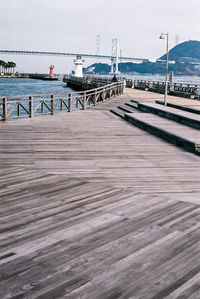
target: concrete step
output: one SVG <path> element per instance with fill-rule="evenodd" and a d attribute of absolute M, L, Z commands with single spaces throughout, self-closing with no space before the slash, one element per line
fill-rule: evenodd
<path fill-rule="evenodd" d="M 198 109 L 193 108 L 180 105 L 168 102 L 167 105 L 169 107 L 175 108 L 181 110 L 189 112 L 200 115 L 200 110 Z M 162 101 L 156 100 L 155 103 L 157 104 L 164 105 L 164 102 Z"/>
<path fill-rule="evenodd" d="M 196 114 L 190 112 L 184 111 L 174 108 L 165 106 L 161 106 L 160 104 L 148 103 L 144 103 L 138 102 L 138 109 L 143 112 L 150 113 L 152 113 L 160 116 L 177 122 L 197 129 L 200 129 L 200 116 Z"/>
<path fill-rule="evenodd" d="M 130 113 L 125 113 L 125 119 L 129 122 L 138 127 L 144 130 L 171 143 L 181 147 L 193 153 L 200 154 L 200 131 L 193 128 L 187 127 L 185 125 L 179 124 L 174 121 L 166 119 L 156 115 L 148 113 L 135 113 L 128 114 Z"/>

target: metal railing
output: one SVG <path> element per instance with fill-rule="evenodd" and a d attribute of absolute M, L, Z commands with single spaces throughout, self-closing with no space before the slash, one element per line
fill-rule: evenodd
<path fill-rule="evenodd" d="M 71 112 L 75 110 L 86 109 L 88 106 L 95 105 L 99 102 L 103 102 L 114 97 L 119 95 L 123 93 L 124 87 L 124 82 L 116 82 L 97 88 L 85 91 L 65 93 L 48 94 L 22 95 L 16 96 L 0 97 L 0 120 L 4 120 L 20 118 L 31 118 L 38 115 L 52 115 L 61 111 Z"/>
<path fill-rule="evenodd" d="M 181 93 L 198 98 L 198 85 L 194 84 L 178 83 L 174 83 L 168 82 L 168 92 L 176 93 L 176 92 L 181 94 Z M 155 81 L 139 80 L 135 80 L 135 88 L 141 89 L 158 92 L 164 92 L 165 88 L 165 82 L 161 81 Z"/>

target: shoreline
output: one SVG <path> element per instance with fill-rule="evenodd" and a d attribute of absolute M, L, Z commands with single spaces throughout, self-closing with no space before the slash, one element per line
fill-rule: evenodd
<path fill-rule="evenodd" d="M 46 80 L 52 81 L 57 80 L 60 78 L 60 75 L 55 75 L 51 76 L 48 74 L 39 74 L 35 73 L 37 74 L 26 74 L 10 75 L 0 75 L 0 79 L 3 78 L 15 79 L 18 78 L 18 79 L 23 78 L 35 79 Z"/>
<path fill-rule="evenodd" d="M 28 75 L 0 75 L 0 79 L 3 78 L 15 78 L 13 79 L 18 78 L 30 78 L 30 76 Z"/>

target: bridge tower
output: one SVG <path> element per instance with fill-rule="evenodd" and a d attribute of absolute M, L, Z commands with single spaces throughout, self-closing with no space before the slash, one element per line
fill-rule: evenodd
<path fill-rule="evenodd" d="M 119 46 L 118 45 L 118 38 L 114 38 L 113 40 L 112 38 L 112 50 L 111 57 L 112 55 L 111 62 L 111 74 L 117 74 L 119 73 L 118 68 L 118 62 L 119 58 L 118 51 Z"/>
<path fill-rule="evenodd" d="M 75 76 L 78 77 L 83 77 L 83 67 L 84 59 L 83 61 L 80 55 L 78 55 L 77 55 L 75 60 L 74 58 L 75 70 Z"/>

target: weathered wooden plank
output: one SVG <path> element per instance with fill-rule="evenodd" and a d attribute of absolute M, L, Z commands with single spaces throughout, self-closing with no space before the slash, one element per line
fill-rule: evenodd
<path fill-rule="evenodd" d="M 125 102 L 129 95 L 124 95 L 87 110 L 38 118 L 1 123 L 0 138 L 0 186 L 0 230 L 0 297 L 51 298 L 160 298 L 167 296 L 174 298 L 181 296 L 199 299 L 200 231 L 200 157 L 186 152 L 142 131 L 111 115 L 107 110 Z M 142 98 L 150 102 L 162 95 L 130 90 L 129 97 Z"/>

